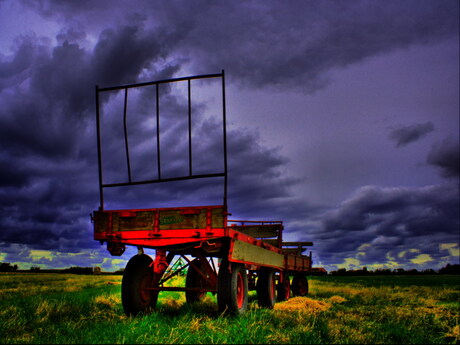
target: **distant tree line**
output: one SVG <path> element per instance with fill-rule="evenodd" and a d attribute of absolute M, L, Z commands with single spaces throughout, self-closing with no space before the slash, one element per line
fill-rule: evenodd
<path fill-rule="evenodd" d="M 447 264 L 446 266 L 436 271 L 432 269 L 427 269 L 420 271 L 413 269 L 406 270 L 402 268 L 392 269 L 386 269 L 368 270 L 366 266 L 358 270 L 347 270 L 343 268 L 327 273 L 326 270 L 317 268 L 316 271 L 312 272 L 312 275 L 322 275 L 345 276 L 383 275 L 417 275 L 450 274 L 460 274 L 460 264 Z M 84 267 L 74 266 L 64 269 L 42 269 L 37 266 L 32 266 L 29 271 L 37 273 L 60 273 L 83 274 L 102 274 L 102 271 L 100 267 Z M 18 266 L 5 262 L 0 264 L 0 272 L 13 272 L 18 271 Z M 124 272 L 124 268 L 109 274 L 118 274 L 122 275 Z M 22 269 L 21 272 L 25 272 Z"/>
<path fill-rule="evenodd" d="M 72 266 L 72 267 L 62 270 L 62 273 L 84 274 L 99 274 L 102 272 L 101 271 L 100 267 L 86 267 Z"/>
<path fill-rule="evenodd" d="M 432 269 L 427 269 L 419 271 L 416 269 L 412 269 L 406 270 L 402 268 L 392 269 L 386 269 L 368 270 L 366 266 L 358 270 L 347 270 L 344 268 L 338 269 L 337 271 L 333 271 L 329 272 L 329 275 L 340 276 L 353 276 L 376 275 L 422 275 L 445 274 L 460 274 L 460 264 L 448 264 L 440 269 L 436 271 Z"/>
<path fill-rule="evenodd" d="M 27 271 L 22 270 L 18 270 L 18 266 L 10 263 L 4 262 L 6 263 L 0 263 L 0 272 L 13 272 L 18 271 L 22 272 L 45 273 L 61 273 L 84 274 L 102 274 L 102 271 L 100 267 L 85 267 L 73 266 L 68 268 L 62 269 L 43 269 L 38 266 L 33 266 Z"/>
<path fill-rule="evenodd" d="M 1 263 L 0 266 L 0 272 L 12 272 L 17 271 L 18 267 L 17 265 L 12 265 L 9 263 Z"/>

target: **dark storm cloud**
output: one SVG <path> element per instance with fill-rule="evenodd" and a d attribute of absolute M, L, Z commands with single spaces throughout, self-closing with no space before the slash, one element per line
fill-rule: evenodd
<path fill-rule="evenodd" d="M 8 152 L 35 154 L 42 156 L 64 157 L 76 153 L 72 151 L 79 145 L 79 135 L 86 125 L 85 118 L 93 118 L 94 96 L 94 86 L 96 82 L 103 83 L 126 82 L 135 80 L 142 69 L 147 67 L 151 60 L 155 60 L 159 53 L 155 38 L 138 28 L 124 27 L 116 31 L 108 30 L 103 32 L 93 52 L 89 52 L 75 43 L 63 39 L 61 34 L 62 44 L 52 47 L 36 37 L 24 37 L 18 47 L 15 56 L 5 62 L 8 75 L 4 78 L 11 87 L 3 92 L 0 124 L 1 146 Z M 23 86 L 16 87 L 15 77 L 19 78 Z M 165 70 L 170 73 L 175 72 L 170 69 Z M 17 57 L 26 55 L 27 59 Z M 19 59 L 22 63 L 14 63 Z"/>
<path fill-rule="evenodd" d="M 14 160 L 6 159 L 3 157 L 1 157 L 0 164 L 1 168 L 0 173 L 0 188 L 9 186 L 10 187 L 19 187 L 25 185 L 29 182 L 30 178 L 29 173 L 26 171 L 18 164 Z"/>
<path fill-rule="evenodd" d="M 432 122 L 428 122 L 424 123 L 407 126 L 399 126 L 395 128 L 391 128 L 388 137 L 396 142 L 396 147 L 400 147 L 405 146 L 420 139 L 430 132 L 434 130 L 434 126 Z"/>
<path fill-rule="evenodd" d="M 363 231 L 372 228 L 375 235 L 412 235 L 442 232 L 453 234 L 458 230 L 458 189 L 450 185 L 419 188 L 382 188 L 371 186 L 361 188 L 350 198 L 341 204 L 339 208 L 328 215 L 324 221 L 324 231 L 335 230 Z"/>
<path fill-rule="evenodd" d="M 159 53 L 154 37 L 139 28 L 123 27 L 116 30 L 107 30 L 102 33 L 93 51 L 83 48 L 77 41 L 86 35 L 74 31 L 62 32 L 58 38 L 59 44 L 53 47 L 49 41 L 33 35 L 19 38 L 14 56 L 2 57 L 1 72 L 0 147 L 0 162 L 2 162 L 0 200 L 0 242 L 28 244 L 38 249 L 48 249 L 74 251 L 93 247 L 88 215 L 97 203 L 97 177 L 95 149 L 94 114 L 94 87 L 95 83 L 126 82 L 136 80 L 137 76 Z M 172 69 L 166 68 L 162 72 L 163 78 Z"/>
<path fill-rule="evenodd" d="M 8 61 L 5 57 L 0 62 L 0 77 L 2 81 L 0 91 L 7 85 L 7 82 L 11 83 L 12 81 L 16 82 L 20 82 L 25 78 L 20 78 L 24 75 L 20 72 L 23 72 L 28 69 L 32 62 L 37 56 L 45 52 L 40 52 L 42 47 L 37 46 L 34 39 L 30 38 L 22 38 L 16 45 L 16 51 L 14 57 Z M 14 81 L 9 79 L 13 76 L 17 78 Z"/>
<path fill-rule="evenodd" d="M 299 184 L 301 180 L 289 175 L 285 168 L 288 159 L 279 153 L 279 148 L 261 145 L 256 132 L 246 130 L 238 132 L 234 131 L 229 133 L 229 183 L 230 199 L 229 203 L 232 207 L 231 211 L 240 218 L 260 218 L 267 217 L 272 220 L 277 220 L 281 217 L 293 221 L 304 218 L 307 207 L 306 202 L 298 200 L 292 197 L 295 186 Z"/>
<path fill-rule="evenodd" d="M 142 69 L 149 69 L 153 63 L 166 54 L 164 50 L 165 44 L 171 38 L 161 31 L 155 32 L 143 30 L 143 28 L 138 26 L 128 26 L 117 30 L 107 29 L 102 32 L 96 45 L 94 51 L 94 59 L 91 64 L 92 78 L 99 83 L 104 84 L 116 84 L 136 82 Z M 169 74 L 176 70 L 168 70 Z"/>
<path fill-rule="evenodd" d="M 230 2 L 186 1 L 172 1 L 167 4 L 142 1 L 133 2 L 96 2 L 96 6 L 70 2 L 42 1 L 32 5 L 46 15 L 63 19 L 72 25 L 91 27 L 113 26 L 115 20 L 121 23 L 145 22 L 149 20 L 157 30 L 161 28 L 168 37 L 168 52 L 170 59 L 174 56 L 190 66 L 197 74 L 224 69 L 230 72 L 233 80 L 252 86 L 285 86 L 315 91 L 327 82 L 329 69 L 344 67 L 370 57 L 387 53 L 415 44 L 427 44 L 458 34 L 458 19 L 451 13 L 458 13 L 458 1 L 390 1 L 380 2 L 358 1 L 351 2 L 333 1 L 310 2 L 302 1 L 291 1 L 288 7 L 283 1 L 260 2 L 234 1 Z M 97 16 L 97 20 L 85 19 Z"/>
<path fill-rule="evenodd" d="M 439 251 L 436 247 L 441 242 L 458 242 L 459 218 L 459 191 L 457 185 L 443 185 L 418 188 L 386 188 L 374 186 L 362 187 L 335 209 L 326 213 L 319 220 L 320 225 L 314 233 L 318 250 L 326 256 L 330 256 L 328 262 L 340 262 L 348 255 L 355 256 L 358 249 L 363 243 L 367 243 L 372 248 L 367 255 L 366 262 L 378 262 L 391 252 L 395 255 L 404 248 L 415 248 L 439 255 Z"/>
<path fill-rule="evenodd" d="M 412 44 L 434 42 L 438 39 L 458 34 L 458 20 L 448 14 L 459 6 L 452 2 L 402 2 L 397 1 L 373 2 L 339 2 L 335 1 L 309 2 L 296 1 L 285 7 L 285 2 L 246 2 L 208 5 L 201 6 L 194 3 L 182 6 L 171 14 L 169 18 L 186 18 L 184 27 L 188 31 L 181 44 L 194 53 L 196 61 L 190 61 L 195 67 L 216 69 L 222 66 L 231 71 L 233 76 L 252 86 L 293 86 L 312 91 L 316 91 L 326 80 L 328 71 L 332 68 L 341 68 L 360 61 L 368 57 L 386 53 Z M 184 15 L 189 12 L 198 13 L 196 17 L 191 18 Z M 215 34 L 209 35 L 209 27 L 214 28 Z"/>
<path fill-rule="evenodd" d="M 75 251 L 93 246 L 90 235 L 89 226 L 88 206 L 95 203 L 90 201 L 93 194 L 85 183 L 85 175 L 69 168 L 66 172 L 52 173 L 38 177 L 29 171 L 30 183 L 19 187 L 13 186 L 0 190 L 0 230 L 0 242 L 29 244 L 36 249 L 46 249 Z"/>
<path fill-rule="evenodd" d="M 451 137 L 450 137 L 439 143 L 437 143 L 432 146 L 431 150 L 428 155 L 427 159 L 427 163 L 431 165 L 435 166 L 439 168 L 442 176 L 449 178 L 458 178 L 460 176 L 459 172 L 460 168 L 460 164 L 459 162 L 460 156 L 459 141 Z"/>

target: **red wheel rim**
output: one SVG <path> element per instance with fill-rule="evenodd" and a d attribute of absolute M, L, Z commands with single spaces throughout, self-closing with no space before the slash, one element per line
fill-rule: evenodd
<path fill-rule="evenodd" d="M 290 290 L 291 290 L 289 281 L 288 280 L 284 283 L 284 287 L 285 299 L 286 300 L 290 298 Z"/>
<path fill-rule="evenodd" d="M 245 293 L 244 288 L 244 280 L 242 275 L 241 272 L 238 272 L 237 275 L 237 298 L 237 305 L 240 310 L 243 306 L 244 302 L 244 297 Z"/>

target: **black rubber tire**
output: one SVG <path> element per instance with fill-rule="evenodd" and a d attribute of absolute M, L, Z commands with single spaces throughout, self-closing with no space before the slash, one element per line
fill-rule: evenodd
<path fill-rule="evenodd" d="M 196 271 L 192 265 L 189 265 L 186 280 L 185 286 L 188 288 L 203 288 L 207 286 L 207 281 Z M 206 292 L 186 291 L 186 303 L 193 303 L 197 302 L 201 300 L 206 296 Z M 201 261 L 197 259 L 195 259 L 191 262 L 201 270 L 202 270 L 203 265 Z"/>
<path fill-rule="evenodd" d="M 294 296 L 299 296 L 301 297 L 307 295 L 309 290 L 308 282 L 307 278 L 305 274 L 296 274 L 293 279 L 292 285 L 292 289 Z"/>
<path fill-rule="evenodd" d="M 284 281 L 277 286 L 277 301 L 280 302 L 288 300 L 290 297 L 291 291 L 291 287 L 289 279 L 289 277 L 285 277 Z"/>
<path fill-rule="evenodd" d="M 276 293 L 275 274 L 275 270 L 271 268 L 263 267 L 258 271 L 258 276 L 256 289 L 257 291 L 258 303 L 260 307 L 265 308 L 272 309 L 276 301 Z"/>
<path fill-rule="evenodd" d="M 141 313 L 146 313 L 150 308 L 154 308 L 156 305 L 159 291 L 146 290 L 145 287 L 152 287 L 154 274 L 152 269 L 150 266 L 153 260 L 150 256 L 143 254 L 133 256 L 129 261 L 125 269 L 122 280 L 122 292 L 121 290 L 123 308 L 127 316 L 135 316 Z"/>
<path fill-rule="evenodd" d="M 235 263 L 231 263 L 223 260 L 221 263 L 218 274 L 218 288 L 217 293 L 218 309 L 220 313 L 225 313 L 236 316 L 244 314 L 247 308 L 248 300 L 248 280 L 245 266 L 243 264 Z M 229 267 L 231 268 L 231 272 L 229 271 Z"/>

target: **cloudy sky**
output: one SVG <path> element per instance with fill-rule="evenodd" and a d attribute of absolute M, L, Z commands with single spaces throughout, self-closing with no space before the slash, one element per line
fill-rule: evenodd
<path fill-rule="evenodd" d="M 229 170 L 228 205 L 234 219 L 284 220 L 286 239 L 312 241 L 314 265 L 331 270 L 339 268 L 438 268 L 459 262 L 459 8 L 458 0 L 384 1 L 28 1 L 0 0 L 0 261 L 13 263 L 24 269 L 34 266 L 57 268 L 73 266 L 101 266 L 105 271 L 123 267 L 134 251 L 129 250 L 121 257 L 111 257 L 104 246 L 93 240 L 89 214 L 99 206 L 94 85 L 106 86 L 226 71 Z M 222 167 L 219 142 L 220 115 L 219 83 L 193 83 L 193 129 L 194 171 L 211 172 Z M 122 188 L 107 196 L 107 208 L 221 204 L 222 180 L 126 190 Z M 128 127 L 134 179 L 154 178 L 156 146 L 147 144 L 155 132 L 153 90 L 129 94 Z M 184 87 L 179 85 L 161 90 L 162 167 L 166 176 L 176 176 L 186 167 L 187 151 L 182 139 L 186 133 Z M 103 140 L 107 182 L 115 182 L 126 172 L 121 121 L 123 95 L 115 93 L 102 99 L 105 133 Z"/>

